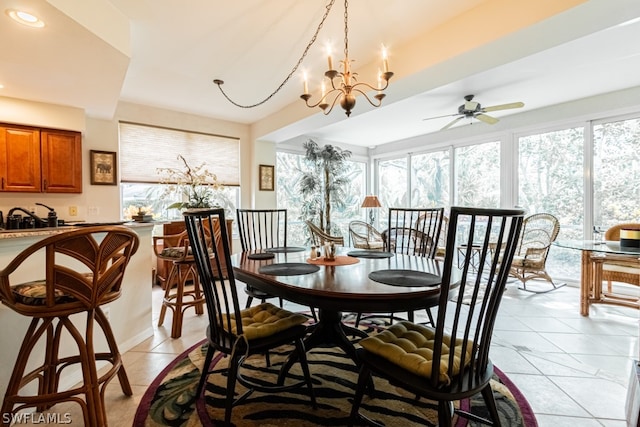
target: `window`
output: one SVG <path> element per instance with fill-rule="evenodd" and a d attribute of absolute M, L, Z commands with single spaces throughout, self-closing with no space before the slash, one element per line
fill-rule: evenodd
<path fill-rule="evenodd" d="M 228 215 L 232 215 L 239 200 L 239 142 L 238 138 L 120 122 L 120 162 L 121 204 L 123 211 L 123 218 L 128 219 L 140 209 L 153 213 L 154 219 L 182 219 L 179 209 L 167 209 L 170 204 L 186 200 L 177 200 L 181 195 L 167 196 L 167 190 L 173 183 L 164 183 L 162 174 L 158 173 L 158 168 L 170 168 L 181 169 L 185 166 L 177 156 L 182 155 L 191 167 L 197 167 L 204 164 L 205 168 L 216 174 L 218 181 L 225 186 L 215 197 L 216 204 L 225 208 Z"/>
<path fill-rule="evenodd" d="M 468 206 L 490 208 L 500 208 L 500 142 L 485 143 L 455 148 L 455 185 L 456 191 L 455 204 L 459 206 Z"/>
<path fill-rule="evenodd" d="M 597 124 L 593 126 L 594 150 L 593 172 L 594 198 L 594 225 L 604 230 L 616 224 L 627 222 L 636 222 L 640 216 L 640 118 Z"/>
<path fill-rule="evenodd" d="M 411 156 L 411 207 L 441 207 L 449 205 L 450 190 L 449 188 L 450 166 L 450 159 L 449 150 L 420 154 Z"/>
<path fill-rule="evenodd" d="M 518 169 L 519 187 L 518 204 L 524 208 L 527 214 L 546 212 L 556 216 L 561 224 L 558 239 L 583 239 L 584 209 L 583 156 L 584 138 L 584 128 L 578 127 L 529 136 L 520 137 L 518 141 L 519 160 Z M 553 247 L 549 253 L 546 265 L 547 269 L 552 277 L 580 277 L 580 255 L 578 251 Z"/>
<path fill-rule="evenodd" d="M 277 152 L 276 162 L 277 198 L 277 205 L 279 209 L 287 209 L 288 233 L 288 244 L 295 245 L 306 245 L 307 230 L 302 209 L 302 201 L 298 189 L 298 183 L 301 173 L 306 167 L 303 155 L 284 152 Z M 360 207 L 365 194 L 366 184 L 366 163 L 355 161 L 347 161 L 348 169 L 347 176 L 350 184 L 345 187 L 345 193 L 342 197 L 344 201 L 343 207 L 332 203 L 331 219 L 332 224 L 338 226 L 343 236 L 348 236 L 348 223 L 352 220 L 358 218 L 364 218 L 365 212 Z"/>
<path fill-rule="evenodd" d="M 386 223 L 389 207 L 405 207 L 409 205 L 409 201 L 407 196 L 408 162 L 408 157 L 396 158 L 398 159 L 382 160 L 378 162 L 378 179 L 379 199 L 382 206 L 379 217 Z"/>

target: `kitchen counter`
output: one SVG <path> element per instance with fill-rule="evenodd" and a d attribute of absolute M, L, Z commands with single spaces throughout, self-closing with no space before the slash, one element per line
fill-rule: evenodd
<path fill-rule="evenodd" d="M 80 228 L 82 228 L 94 225 L 122 225 L 136 229 L 142 227 L 146 227 L 163 223 L 161 222 L 106 222 L 102 223 L 73 223 L 57 227 L 51 227 L 28 229 L 14 229 L 12 230 L 0 229 L 0 240 L 9 239 L 31 237 L 48 236 L 57 234 Z"/>

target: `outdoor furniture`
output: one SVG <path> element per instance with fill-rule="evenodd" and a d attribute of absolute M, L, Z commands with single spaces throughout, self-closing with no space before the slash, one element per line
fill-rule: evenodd
<path fill-rule="evenodd" d="M 356 220 L 349 222 L 349 231 L 351 240 L 351 244 L 354 248 L 374 250 L 383 250 L 385 245 L 382 234 L 376 230 L 373 226 L 363 221 Z"/>
<path fill-rule="evenodd" d="M 203 315 L 205 299 L 201 289 L 186 230 L 174 235 L 153 236 L 153 243 L 154 253 L 159 260 L 168 261 L 171 265 L 165 284 L 164 295 L 157 326 L 163 326 L 167 309 L 172 310 L 171 338 L 179 338 L 182 333 L 183 316 L 186 309 L 193 307 L 197 315 Z"/>
<path fill-rule="evenodd" d="M 333 236 L 326 233 L 321 229 L 310 221 L 308 220 L 304 222 L 306 222 L 311 237 L 312 245 L 317 246 L 317 247 L 322 246 L 326 243 L 335 243 L 333 245 L 344 246 L 344 237 L 340 236 Z"/>
<path fill-rule="evenodd" d="M 184 211 L 185 221 L 195 261 L 206 299 L 206 304 L 209 321 L 207 332 L 208 347 L 203 370 L 197 389 L 197 398 L 201 398 L 205 382 L 209 375 L 214 353 L 219 352 L 230 358 L 227 373 L 225 408 L 225 425 L 230 425 L 232 406 L 243 401 L 255 390 L 262 392 L 279 392 L 286 391 L 306 385 L 308 389 L 312 406 L 316 408 L 316 403 L 303 341 L 307 331 L 305 324 L 309 318 L 301 314 L 290 312 L 267 302 L 241 310 L 235 280 L 235 276 L 230 260 L 230 252 L 225 227 L 214 227 L 215 222 L 224 223 L 224 209 Z M 305 379 L 284 385 L 284 378 L 277 384 L 258 384 L 251 381 L 243 375 L 243 369 L 250 361 L 252 355 L 267 354 L 271 349 L 293 342 Z M 223 244 L 209 248 L 209 238 L 207 230 L 215 230 L 215 234 Z M 221 262 L 227 262 L 228 280 L 223 280 L 217 272 L 221 270 Z M 246 392 L 236 397 L 236 381 L 247 388 Z M 214 254 L 212 264 L 210 252 Z"/>
<path fill-rule="evenodd" d="M 138 235 L 129 228 L 120 226 L 98 226 L 79 229 L 50 236 L 30 246 L 18 254 L 0 273 L 0 299 L 3 305 L 17 313 L 32 319 L 26 332 L 13 369 L 2 405 L 3 425 L 8 425 L 9 415 L 31 407 L 40 412 L 62 402 L 77 402 L 81 407 L 85 425 L 101 427 L 108 425 L 104 403 L 105 387 L 117 375 L 124 395 L 131 396 L 132 390 L 108 319 L 101 307 L 118 299 L 121 295 L 121 286 L 127 265 L 139 246 Z M 65 390 L 59 390 L 60 383 L 73 377 L 73 372 L 66 376 L 72 366 L 79 367 L 82 373 L 80 384 Z M 22 266 L 41 279 L 19 284 L 11 283 L 12 274 L 20 274 Z M 107 351 L 95 351 L 96 345 L 106 339 Z M 82 321 L 79 329 L 71 318 L 75 314 Z M 65 267 L 70 260 L 77 264 L 76 268 Z M 93 331 L 99 328 L 103 332 L 96 337 Z"/>
<path fill-rule="evenodd" d="M 287 247 L 287 209 L 262 210 L 236 209 L 238 230 L 242 251 L 283 247 Z M 247 284 L 245 287 L 245 292 L 248 296 L 246 304 L 246 308 L 250 307 L 254 298 L 259 300 L 264 303 L 266 300 L 275 297 L 255 289 Z M 281 297 L 278 301 L 282 308 L 283 302 Z"/>
<path fill-rule="evenodd" d="M 453 402 L 481 393 L 491 418 L 482 423 L 499 426 L 500 422 L 490 382 L 494 372 L 489 353 L 493 329 L 509 271 L 498 266 L 500 256 L 503 263 L 510 263 L 515 251 L 523 217 L 523 210 L 482 209 L 451 207 L 446 252 L 443 269 L 436 324 L 432 327 L 405 321 L 394 324 L 378 334 L 361 340 L 356 353 L 362 364 L 351 412 L 351 425 L 360 425 L 363 420 L 370 425 L 379 425 L 359 413 L 365 391 L 372 397 L 376 397 L 372 379 L 372 373 L 407 391 L 409 396 L 424 397 L 438 402 L 438 425 L 442 427 L 451 426 L 454 413 L 480 422 L 480 417 L 453 407 Z M 454 261 L 456 241 L 479 245 L 481 260 L 476 274 L 467 267 L 472 258 L 466 256 L 460 278 L 454 278 L 457 268 Z M 494 243 L 503 249 L 500 255 L 490 249 Z M 491 235 L 492 226 L 501 229 L 497 236 Z M 458 227 L 463 221 L 466 227 Z M 454 284 L 460 285 L 453 291 Z"/>
<path fill-rule="evenodd" d="M 516 278 L 522 282 L 522 286 L 520 289 L 530 292 L 539 293 L 545 293 L 559 288 L 567 284 L 566 283 L 556 284 L 546 270 L 546 261 L 551 246 L 558 236 L 560 229 L 559 221 L 556 217 L 548 213 L 539 213 L 528 216 L 524 219 L 519 243 L 510 268 L 510 275 Z M 541 291 L 531 289 L 527 289 L 527 282 L 533 279 L 543 279 L 550 283 L 552 287 Z"/>

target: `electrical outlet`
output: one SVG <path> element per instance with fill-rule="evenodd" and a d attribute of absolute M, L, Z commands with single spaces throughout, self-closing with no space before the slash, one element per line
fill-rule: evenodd
<path fill-rule="evenodd" d="M 98 216 L 99 214 L 99 208 L 94 206 L 92 206 L 87 208 L 87 215 L 90 216 Z"/>
<path fill-rule="evenodd" d="M 78 214 L 78 210 L 77 206 L 69 206 L 69 215 L 72 216 L 77 216 Z"/>

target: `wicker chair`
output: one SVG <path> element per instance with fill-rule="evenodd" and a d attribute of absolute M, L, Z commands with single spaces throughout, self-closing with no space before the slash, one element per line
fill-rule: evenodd
<path fill-rule="evenodd" d="M 556 239 L 560 230 L 559 220 L 556 217 L 548 213 L 539 213 L 528 216 L 524 219 L 518 247 L 510 268 L 510 275 L 519 279 L 522 283 L 521 289 L 529 292 L 540 293 L 548 292 L 559 288 L 567 284 L 566 283 L 556 284 L 546 270 L 546 262 L 549 251 L 552 244 Z M 527 282 L 533 279 L 544 279 L 552 285 L 552 288 L 541 291 L 531 289 L 527 289 Z"/>
<path fill-rule="evenodd" d="M 354 220 L 349 223 L 349 230 L 352 246 L 359 249 L 380 250 L 384 249 L 385 243 L 382 234 L 376 230 L 373 226 L 363 221 Z"/>
<path fill-rule="evenodd" d="M 602 280 L 607 282 L 607 292 L 612 293 L 612 282 L 621 282 L 640 286 L 640 263 L 637 257 L 633 256 L 613 255 L 608 255 L 606 261 L 602 263 Z M 640 223 L 624 223 L 613 226 L 606 231 L 604 236 L 606 241 L 620 241 L 620 229 L 640 229 Z"/>
<path fill-rule="evenodd" d="M 121 295 L 121 286 L 127 265 L 139 246 L 138 235 L 130 229 L 120 226 L 95 226 L 61 233 L 46 238 L 21 251 L 0 273 L 0 299 L 3 305 L 17 313 L 31 319 L 11 375 L 1 409 L 3 426 L 8 425 L 9 415 L 33 406 L 40 412 L 60 402 L 76 402 L 82 409 L 84 425 L 100 427 L 108 425 L 104 401 L 105 389 L 110 380 L 117 376 L 124 394 L 131 397 L 132 391 L 109 321 L 101 307 L 118 299 Z M 82 383 L 68 390 L 59 390 L 59 384 L 70 366 L 79 366 L 82 373 Z M 43 279 L 21 284 L 10 283 L 10 279 L 20 275 L 20 269 L 33 264 L 38 265 L 34 273 Z M 71 316 L 85 314 L 86 323 L 79 328 L 71 321 Z M 95 343 L 106 339 L 107 351 L 96 352 Z M 107 369 L 98 371 L 97 361 L 108 364 Z M 65 345 L 63 340 L 69 337 L 75 345 Z M 73 260 L 74 269 L 64 265 L 70 265 Z"/>
<path fill-rule="evenodd" d="M 312 244 L 316 246 L 321 246 L 327 243 L 333 243 L 339 246 L 344 246 L 344 237 L 340 236 L 332 236 L 326 233 L 321 229 L 310 221 L 307 219 L 306 223 L 308 227 L 311 238 Z"/>
<path fill-rule="evenodd" d="M 350 425 L 360 425 L 363 420 L 369 425 L 381 425 L 358 412 L 366 389 L 372 398 L 378 397 L 379 401 L 365 402 L 370 407 L 384 405 L 384 396 L 375 394 L 375 382 L 381 377 L 406 392 L 400 392 L 410 405 L 410 396 L 423 397 L 437 401 L 438 425 L 442 427 L 452 426 L 453 413 L 488 425 L 501 426 L 490 382 L 494 371 L 489 355 L 493 329 L 509 272 L 496 266 L 500 257 L 491 247 L 491 243 L 503 248 L 501 256 L 504 263 L 509 263 L 515 251 L 523 214 L 522 210 L 480 209 L 451 207 L 446 250 L 436 324 L 432 327 L 405 321 L 394 324 L 378 334 L 362 339 L 356 353 L 362 363 L 352 407 Z M 456 240 L 480 246 L 481 262 L 477 274 L 469 268 L 472 257 L 466 255 L 461 271 L 456 266 Z M 459 409 L 454 409 L 453 402 L 478 394 L 484 399 L 490 421 Z M 494 239 L 490 229 L 500 229 Z M 462 221 L 469 227 L 458 227 Z"/>

